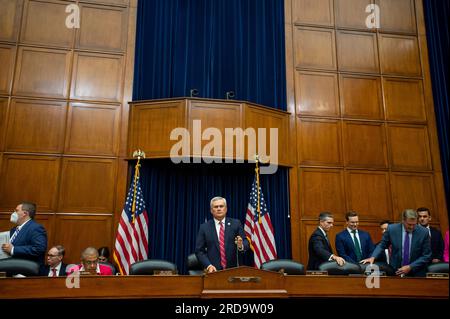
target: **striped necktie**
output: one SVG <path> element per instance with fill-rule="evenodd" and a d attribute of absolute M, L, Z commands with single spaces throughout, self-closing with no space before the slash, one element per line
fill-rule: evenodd
<path fill-rule="evenodd" d="M 13 235 L 10 240 L 10 243 L 13 244 L 18 235 L 20 231 L 19 227 L 16 227 L 16 229 Z"/>
<path fill-rule="evenodd" d="M 225 248 L 224 231 L 224 227 L 223 222 L 220 222 L 219 241 L 220 249 L 220 253 L 221 265 L 224 270 L 226 267 L 226 257 Z"/>

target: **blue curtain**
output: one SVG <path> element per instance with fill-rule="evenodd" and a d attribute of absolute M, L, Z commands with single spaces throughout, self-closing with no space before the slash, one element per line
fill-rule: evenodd
<path fill-rule="evenodd" d="M 149 217 L 149 258 L 168 260 L 177 264 L 180 273 L 187 273 L 186 264 L 186 259 L 188 255 L 194 252 L 196 237 L 200 224 L 211 218 L 209 203 L 214 196 L 221 196 L 227 198 L 228 210 L 227 216 L 239 219 L 244 224 L 249 197 L 254 176 L 254 165 L 246 164 L 174 164 L 169 160 L 143 160 L 141 170 L 141 184 Z M 288 169 L 279 167 L 277 173 L 270 175 L 261 175 L 261 185 L 268 207 L 274 229 L 277 248 L 279 258 L 291 258 L 291 245 L 289 208 Z M 252 251 L 245 256 L 246 265 L 253 266 L 253 261 Z M 134 161 L 130 166 L 130 177 L 134 166 Z"/>
<path fill-rule="evenodd" d="M 450 2 L 438 0 L 423 0 L 426 31 L 429 55 L 429 59 L 437 127 L 440 146 L 441 161 L 443 173 L 447 205 L 450 205 L 450 184 L 449 167 L 450 163 L 449 150 L 449 122 L 450 118 L 449 109 L 450 104 L 449 95 L 450 77 L 449 72 L 450 40 L 449 22 L 450 20 Z"/>
<path fill-rule="evenodd" d="M 220 99 L 226 98 L 226 92 L 233 91 L 236 99 L 249 101 L 285 110 L 286 106 L 285 42 L 284 23 L 284 0 L 140 0 L 138 6 L 134 87 L 133 100 L 141 100 L 190 96 L 190 89 L 198 89 L 198 97 Z"/>

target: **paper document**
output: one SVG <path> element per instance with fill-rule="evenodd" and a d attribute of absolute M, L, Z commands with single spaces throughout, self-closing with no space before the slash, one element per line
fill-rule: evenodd
<path fill-rule="evenodd" d="M 1 248 L 2 245 L 10 242 L 10 232 L 8 231 L 4 231 L 6 232 L 0 232 L 0 259 L 2 259 L 11 257 L 10 255 L 4 252 Z"/>

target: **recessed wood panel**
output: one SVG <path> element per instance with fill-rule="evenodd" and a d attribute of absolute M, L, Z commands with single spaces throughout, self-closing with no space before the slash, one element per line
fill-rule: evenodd
<path fill-rule="evenodd" d="M 347 204 L 348 210 L 352 210 L 357 211 L 360 215 L 360 219 L 369 220 L 375 220 L 380 221 L 384 219 L 389 219 L 391 215 L 391 196 L 389 176 L 388 172 L 350 170 L 346 172 L 346 188 Z"/>
<path fill-rule="evenodd" d="M 184 127 L 185 110 L 184 103 L 179 102 L 169 102 L 153 103 L 149 105 L 134 105 L 132 109 L 129 144 L 130 144 L 129 151 L 130 155 L 135 149 L 140 149 L 146 152 L 148 156 L 168 156 L 173 145 L 182 138 L 177 136 L 177 140 L 170 141 L 171 131 L 179 127 Z"/>
<path fill-rule="evenodd" d="M 292 9 L 293 21 L 294 23 L 303 24 L 319 25 L 330 26 L 334 25 L 334 19 L 333 0 L 292 0 Z"/>
<path fill-rule="evenodd" d="M 395 74 L 407 76 L 421 76 L 421 67 L 418 44 L 416 37 L 399 36 L 383 34 L 380 34 L 380 49 L 381 69 L 383 74 Z"/>
<path fill-rule="evenodd" d="M 131 0 L 86 0 L 82 2 L 87 2 L 103 4 L 120 5 L 125 6 L 129 5 L 129 1 Z"/>
<path fill-rule="evenodd" d="M 336 68 L 336 60 L 335 37 L 334 30 L 298 27 L 294 28 L 294 41 L 295 67 L 300 68 L 309 68 L 316 69 L 335 70 Z"/>
<path fill-rule="evenodd" d="M 257 143 L 255 149 L 256 153 L 248 154 L 246 158 L 250 159 L 254 159 L 255 155 L 259 155 L 260 162 L 266 162 L 270 159 L 272 164 L 282 163 L 286 163 L 289 161 L 288 128 L 288 117 L 284 114 L 266 109 L 249 106 L 247 104 L 245 111 L 245 127 L 247 128 L 251 127 L 255 130 Z M 271 130 L 277 132 L 277 139 L 271 132 Z M 266 141 L 264 149 L 264 143 L 262 143 L 264 138 Z M 237 146 L 237 141 L 235 144 L 235 150 Z M 249 153 L 247 149 L 245 153 Z"/>
<path fill-rule="evenodd" d="M 67 263 L 80 263 L 81 259 L 81 253 L 85 248 L 90 247 L 98 248 L 104 246 L 110 247 L 112 235 L 112 216 L 88 216 L 84 215 L 80 216 L 57 214 L 55 224 L 56 227 L 54 243 L 64 245 L 66 252 L 64 260 Z"/>
<path fill-rule="evenodd" d="M 74 58 L 73 75 L 72 79 L 71 98 L 76 99 L 82 99 L 121 102 L 122 84 L 123 58 L 120 56 L 82 52 L 76 52 Z"/>
<path fill-rule="evenodd" d="M 426 126 L 391 125 L 389 125 L 388 128 L 390 142 L 392 167 L 397 169 L 420 170 L 431 170 L 432 168 L 429 144 L 428 139 L 428 131 Z"/>
<path fill-rule="evenodd" d="M 335 116 L 339 116 L 339 93 L 337 75 L 333 73 L 325 73 L 298 71 L 295 74 L 295 82 L 297 113 L 299 115 Z"/>
<path fill-rule="evenodd" d="M 345 75 L 341 74 L 339 79 L 340 99 L 343 116 L 347 117 L 358 118 L 381 120 L 384 118 L 381 84 L 381 81 L 379 77 L 371 77 L 361 76 Z"/>
<path fill-rule="evenodd" d="M 320 212 L 327 211 L 332 212 L 335 216 L 335 218 L 340 218 L 342 219 L 345 214 L 346 209 L 344 191 L 343 171 L 335 169 L 300 169 L 300 176 L 299 178 L 301 199 L 302 218 L 317 218 Z"/>
<path fill-rule="evenodd" d="M 366 24 L 366 19 L 369 14 L 365 11 L 367 6 L 373 1 L 369 0 L 335 0 L 336 20 L 336 25 L 339 27 L 344 28 L 361 29 L 368 30 Z"/>
<path fill-rule="evenodd" d="M 338 68 L 342 71 L 358 72 L 371 73 L 379 73 L 378 53 L 376 35 L 372 33 L 360 33 L 344 31 L 339 31 L 337 34 L 338 62 Z"/>
<path fill-rule="evenodd" d="M 385 101 L 387 117 L 388 120 L 413 121 L 426 122 L 426 115 L 424 94 L 422 80 L 403 79 L 395 78 L 383 78 L 384 83 Z"/>
<path fill-rule="evenodd" d="M 380 27 L 381 31 L 386 32 L 399 32 L 414 33 L 416 32 L 416 28 L 415 9 L 414 0 L 376 0 L 375 3 L 379 5 L 380 9 Z"/>
<path fill-rule="evenodd" d="M 116 7 L 96 6 L 84 4 L 80 5 L 81 13 L 82 28 L 78 29 L 77 36 L 77 48 L 98 50 L 107 51 L 124 51 L 125 47 L 127 32 L 127 24 L 128 10 L 125 8 Z"/>
<path fill-rule="evenodd" d="M 18 54 L 18 61 L 15 78 L 13 92 L 14 95 L 24 95 L 63 98 L 67 97 L 68 81 L 70 66 L 70 58 L 71 54 L 69 51 L 26 47 L 20 47 Z"/>
<path fill-rule="evenodd" d="M 434 222 L 438 218 L 439 214 L 436 210 L 437 207 L 435 197 L 436 192 L 432 175 L 425 174 L 403 173 L 391 173 L 394 208 L 395 220 L 401 220 L 401 215 L 402 211 L 408 208 L 416 209 L 419 207 L 426 207 L 431 210 Z"/>
<path fill-rule="evenodd" d="M 44 1 L 37 1 L 31 0 L 26 2 L 24 16 L 22 24 L 21 41 L 27 43 L 51 45 L 70 47 L 73 41 L 74 29 L 70 29 L 66 27 L 66 19 L 69 14 L 65 12 L 68 2 L 52 1 L 53 2 Z"/>
<path fill-rule="evenodd" d="M 38 100 L 31 100 L 13 99 L 9 115 L 7 137 L 6 150 L 11 151 L 45 152 L 49 153 L 56 152 L 62 152 L 66 113 L 66 102 Z"/>
<path fill-rule="evenodd" d="M 116 155 L 118 146 L 119 121 L 120 111 L 120 107 L 116 105 L 98 105 L 83 103 L 71 103 L 69 111 L 65 151 L 67 153 L 94 155 L 100 155 L 111 156 Z"/>
<path fill-rule="evenodd" d="M 387 154 L 385 132 L 384 125 L 379 123 L 359 122 L 344 122 L 344 153 L 345 163 L 347 166 L 362 167 L 372 167 L 383 168 L 387 167 Z"/>
<path fill-rule="evenodd" d="M 0 40 L 5 41 L 16 41 L 18 35 L 20 23 L 20 19 L 22 12 L 23 4 L 23 0 L 0 0 Z"/>
<path fill-rule="evenodd" d="M 60 165 L 60 159 L 55 157 L 35 156 L 7 155 L 3 155 L 0 185 L 0 209 L 10 210 L 12 207 L 16 207 L 17 203 L 24 201 L 30 201 L 36 203 L 40 211 L 54 211 L 56 201 L 57 187 Z"/>
<path fill-rule="evenodd" d="M 116 164 L 115 160 L 105 159 L 71 158 L 63 158 L 63 165 L 60 195 L 59 210 L 63 212 L 111 213 L 113 210 Z"/>
<path fill-rule="evenodd" d="M 224 133 L 226 128 L 235 128 L 237 127 L 242 128 L 243 124 L 241 120 L 242 104 L 231 103 L 227 104 L 222 102 L 220 103 L 216 103 L 212 101 L 190 101 L 188 108 L 189 116 L 189 121 L 188 125 L 192 143 L 192 155 L 202 155 L 198 153 L 201 150 L 197 147 L 195 134 L 194 120 L 200 120 L 201 132 L 205 131 L 208 128 L 213 128 L 217 129 L 221 132 Z M 226 148 L 224 138 L 223 137 L 222 145 L 222 154 L 230 154 L 234 150 Z M 201 149 L 210 142 L 211 137 L 205 137 L 201 144 Z M 225 138 L 225 133 L 221 135 Z"/>
<path fill-rule="evenodd" d="M 14 69 L 15 50 L 15 46 L 3 44 L 0 44 L 0 64 L 2 67 L 0 74 L 0 94 L 9 94 L 10 92 L 13 71 Z"/>
<path fill-rule="evenodd" d="M 3 147 L 4 137 L 6 127 L 7 119 L 7 113 L 8 99 L 6 98 L 0 98 L 0 151 L 3 151 Z M 1 164 L 0 166 L 1 168 Z"/>
<path fill-rule="evenodd" d="M 301 164 L 305 165 L 312 164 L 342 166 L 341 135 L 341 126 L 340 121 L 330 120 L 318 120 L 298 119 L 297 125 L 298 129 L 298 144 L 299 160 Z"/>

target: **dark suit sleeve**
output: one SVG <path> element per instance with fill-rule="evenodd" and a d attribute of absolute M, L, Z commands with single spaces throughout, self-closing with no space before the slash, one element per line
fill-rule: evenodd
<path fill-rule="evenodd" d="M 367 249 L 367 257 L 362 256 L 365 258 L 366 258 L 370 257 L 375 248 L 375 246 L 373 242 L 369 233 L 367 233 L 366 245 Z"/>
<path fill-rule="evenodd" d="M 349 262 L 355 263 L 355 262 L 347 253 L 345 247 L 344 239 L 342 235 L 340 234 L 339 233 L 336 237 L 335 242 L 337 254 L 344 259 Z"/>
<path fill-rule="evenodd" d="M 29 245 L 14 246 L 14 257 L 38 257 L 44 255 L 46 251 L 47 245 L 47 235 L 45 230 L 42 225 L 37 224 L 35 228 L 31 230 L 31 236 Z"/>
<path fill-rule="evenodd" d="M 207 244 L 205 228 L 206 224 L 204 224 L 200 226 L 199 231 L 197 235 L 196 242 L 196 246 L 195 253 L 198 259 L 204 268 L 208 267 L 211 263 L 207 255 Z"/>
<path fill-rule="evenodd" d="M 432 259 L 438 259 L 442 261 L 443 261 L 444 243 L 441 232 L 439 230 L 435 229 L 432 233 L 432 239 L 433 243 L 431 244 L 434 244 L 432 248 Z"/>
<path fill-rule="evenodd" d="M 332 254 L 329 251 L 325 246 L 322 237 L 316 233 L 315 232 L 312 236 L 312 247 L 318 257 L 323 260 L 329 260 Z"/>

